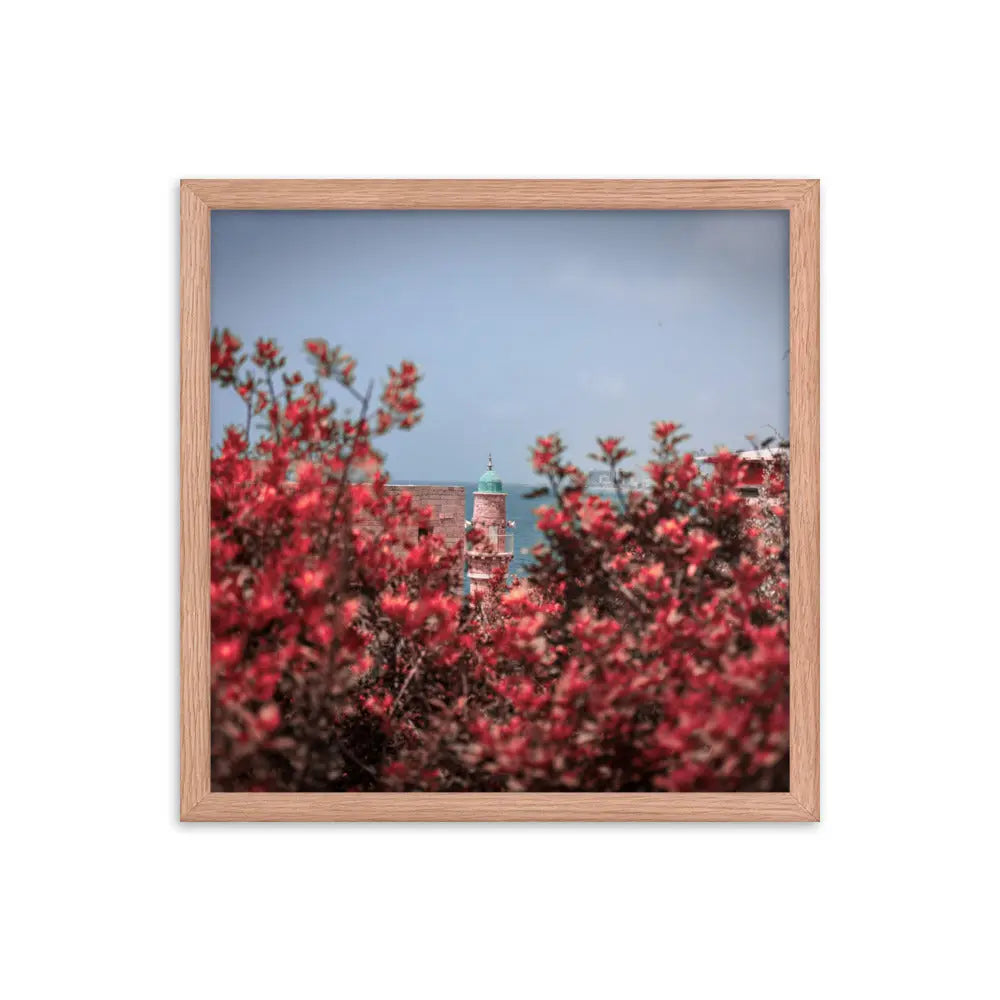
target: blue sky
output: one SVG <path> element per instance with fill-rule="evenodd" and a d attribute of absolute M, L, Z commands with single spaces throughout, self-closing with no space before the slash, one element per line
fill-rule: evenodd
<path fill-rule="evenodd" d="M 496 469 L 508 482 L 530 482 L 529 448 L 536 436 L 558 430 L 584 469 L 596 435 L 620 434 L 645 459 L 651 421 L 664 418 L 685 424 L 694 449 L 744 445 L 746 436 L 788 427 L 788 224 L 785 212 L 214 212 L 212 216 L 212 325 L 229 328 L 247 342 L 264 335 L 276 338 L 293 366 L 308 371 L 302 341 L 321 336 L 357 357 L 359 380 L 381 379 L 387 366 L 408 357 L 421 367 L 425 419 L 414 429 L 380 439 L 393 480 L 475 480 L 492 450 Z M 242 422 L 243 407 L 233 392 L 212 387 L 212 440 L 218 442 L 224 425 Z"/>

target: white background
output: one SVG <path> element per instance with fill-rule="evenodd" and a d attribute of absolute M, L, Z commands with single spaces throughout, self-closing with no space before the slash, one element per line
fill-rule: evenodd
<path fill-rule="evenodd" d="M 0 969 L 10 997 L 493 997 L 984 996 L 996 989 L 995 797 L 997 712 L 996 573 L 997 192 L 995 39 L 982 4 L 468 4 L 68 3 L 17 5 L 4 18 L 3 290 L 3 700 L 6 957 Z M 817 826 L 181 827 L 177 815 L 177 180 L 184 176 L 819 176 L 823 182 L 823 822 Z"/>

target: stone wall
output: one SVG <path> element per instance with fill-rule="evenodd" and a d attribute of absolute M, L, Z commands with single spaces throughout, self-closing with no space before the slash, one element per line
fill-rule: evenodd
<path fill-rule="evenodd" d="M 448 545 L 452 546 L 460 542 L 464 545 L 465 533 L 465 486 L 416 485 L 394 484 L 386 487 L 388 493 L 407 492 L 413 496 L 416 507 L 431 507 L 433 511 L 432 520 L 435 532 L 443 537 Z M 377 530 L 377 523 L 371 518 L 360 518 L 356 523 L 360 529 Z M 463 559 L 455 585 L 458 592 L 462 591 L 465 568 Z"/>
<path fill-rule="evenodd" d="M 450 546 L 465 539 L 465 490 L 464 486 L 414 485 L 394 484 L 386 487 L 388 493 L 406 492 L 413 495 L 416 507 L 431 507 L 434 513 L 432 519 L 435 532 L 443 536 Z M 369 520 L 360 520 L 357 525 L 362 528 L 374 526 L 374 522 Z"/>
<path fill-rule="evenodd" d="M 435 531 L 443 536 L 450 546 L 465 539 L 465 486 L 415 485 L 393 484 L 387 487 L 388 492 L 407 492 L 413 495 L 417 506 L 429 506 L 434 510 L 433 519 Z"/>

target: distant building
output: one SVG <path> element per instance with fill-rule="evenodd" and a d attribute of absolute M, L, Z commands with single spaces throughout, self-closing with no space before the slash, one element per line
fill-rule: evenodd
<path fill-rule="evenodd" d="M 417 485 L 394 484 L 386 486 L 387 493 L 409 493 L 414 497 L 415 507 L 430 507 L 432 511 L 432 522 L 434 532 L 442 536 L 450 547 L 465 540 L 465 487 L 456 485 Z"/>
<path fill-rule="evenodd" d="M 587 488 L 593 490 L 610 490 L 616 487 L 616 481 L 609 469 L 598 469 L 589 472 L 587 478 Z M 617 486 L 629 486 L 619 475 Z"/>
<path fill-rule="evenodd" d="M 492 456 L 490 454 L 487 469 L 480 478 L 477 489 L 474 493 L 472 527 L 480 530 L 485 536 L 483 541 L 471 547 L 467 547 L 466 554 L 470 592 L 474 595 L 487 589 L 491 576 L 498 567 L 506 571 L 514 556 L 514 537 L 511 524 L 506 518 L 506 496 L 501 479 L 493 470 Z"/>
<path fill-rule="evenodd" d="M 514 554 L 514 523 L 506 518 L 506 497 L 501 480 L 494 470 L 490 455 L 487 469 L 480 478 L 473 496 L 472 522 L 465 521 L 466 489 L 459 485 L 428 485 L 394 484 L 385 487 L 389 494 L 405 492 L 412 495 L 417 506 L 432 508 L 432 521 L 431 530 L 443 537 L 449 546 L 463 544 L 470 593 L 475 594 L 486 590 L 496 568 L 508 569 Z M 355 523 L 358 528 L 369 532 L 378 530 L 379 525 L 373 517 L 361 515 Z M 471 546 L 466 543 L 466 532 L 469 527 L 477 527 L 484 536 L 483 540 Z M 462 584 L 460 576 L 455 585 L 460 591 Z"/>
<path fill-rule="evenodd" d="M 762 495 L 768 468 L 780 461 L 787 462 L 789 451 L 787 447 L 748 450 L 738 453 L 743 467 L 743 482 L 739 488 L 740 494 L 749 499 L 759 499 Z M 714 456 L 707 456 L 699 460 L 712 465 L 715 460 Z"/>
<path fill-rule="evenodd" d="M 465 487 L 457 485 L 418 485 L 392 484 L 385 487 L 387 494 L 407 493 L 413 496 L 416 507 L 430 507 L 432 511 L 432 530 L 443 537 L 449 547 L 459 544 L 465 545 Z M 356 522 L 358 528 L 370 533 L 379 529 L 379 522 L 369 516 L 360 516 Z M 460 569 L 455 586 L 459 592 L 462 588 L 462 570 Z"/>

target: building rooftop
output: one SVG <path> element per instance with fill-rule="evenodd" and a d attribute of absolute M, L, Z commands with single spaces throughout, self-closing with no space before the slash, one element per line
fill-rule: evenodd
<path fill-rule="evenodd" d="M 494 493 L 504 493 L 503 486 L 501 479 L 493 470 L 492 457 L 490 453 L 489 457 L 487 469 L 479 479 L 477 489 L 478 492 Z"/>
<path fill-rule="evenodd" d="M 736 452 L 733 452 L 746 461 L 767 461 L 776 459 L 789 454 L 789 449 L 786 447 L 773 447 L 773 448 L 745 450 Z M 706 462 L 710 463 L 715 461 L 717 455 L 711 454 L 701 454 L 695 456 L 695 460 L 699 462 Z"/>

